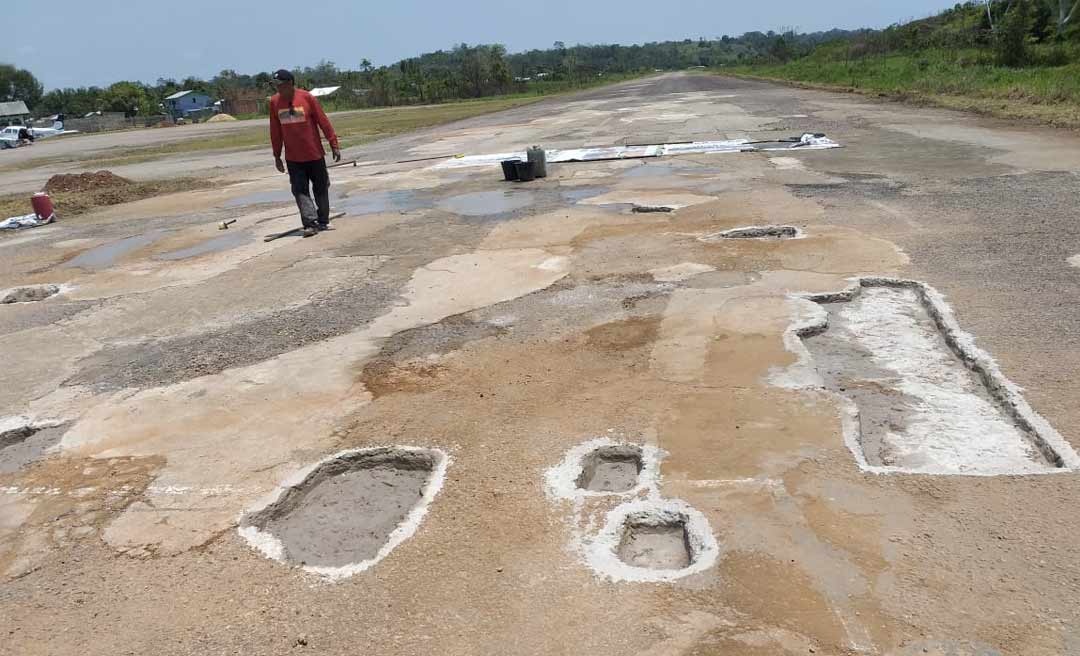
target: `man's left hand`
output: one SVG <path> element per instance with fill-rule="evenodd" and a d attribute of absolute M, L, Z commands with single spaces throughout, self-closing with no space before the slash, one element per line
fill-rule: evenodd
<path fill-rule="evenodd" d="M 341 158 L 341 153 L 340 149 L 334 148 L 332 150 L 332 157 L 335 163 L 336 162 L 340 162 Z"/>

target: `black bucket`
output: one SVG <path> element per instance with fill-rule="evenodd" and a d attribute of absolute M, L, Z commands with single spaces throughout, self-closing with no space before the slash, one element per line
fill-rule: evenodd
<path fill-rule="evenodd" d="M 515 181 L 519 179 L 516 166 L 521 160 L 515 159 L 507 160 L 501 162 L 504 178 L 507 181 Z"/>
<path fill-rule="evenodd" d="M 517 161 L 515 164 L 517 179 L 521 181 L 526 182 L 535 180 L 535 170 L 533 162 L 523 161 Z"/>

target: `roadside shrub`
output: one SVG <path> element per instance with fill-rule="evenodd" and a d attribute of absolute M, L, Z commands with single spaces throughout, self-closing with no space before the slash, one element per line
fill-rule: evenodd
<path fill-rule="evenodd" d="M 1030 8 L 1027 2 L 1020 0 L 1006 14 L 997 28 L 994 44 L 996 57 L 1000 65 L 1010 67 L 1021 67 L 1028 63 L 1029 57 L 1027 42 L 1030 19 Z"/>

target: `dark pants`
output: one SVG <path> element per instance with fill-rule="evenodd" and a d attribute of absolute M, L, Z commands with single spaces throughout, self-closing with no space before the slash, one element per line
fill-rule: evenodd
<path fill-rule="evenodd" d="M 300 211 L 302 223 L 306 227 L 326 226 L 329 222 L 329 193 L 330 181 L 325 160 L 321 159 L 313 161 L 301 162 L 286 161 L 292 191 Z M 314 196 L 314 204 L 318 208 L 312 207 L 312 192 Z"/>

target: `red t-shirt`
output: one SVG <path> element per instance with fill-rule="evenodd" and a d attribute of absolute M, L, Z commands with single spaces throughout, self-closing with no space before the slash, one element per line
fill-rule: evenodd
<path fill-rule="evenodd" d="M 285 148 L 285 159 L 294 162 L 307 162 L 323 159 L 325 155 L 319 132 L 320 127 L 333 149 L 339 149 L 338 140 L 332 126 L 316 98 L 303 89 L 295 89 L 291 103 L 282 99 L 278 93 L 270 99 L 270 126 L 272 147 L 275 158 L 280 158 L 283 144 Z"/>

